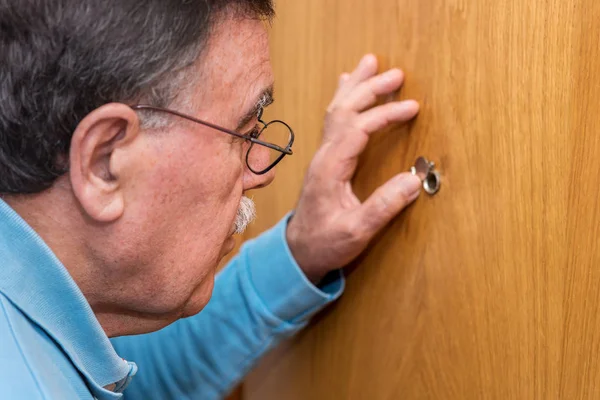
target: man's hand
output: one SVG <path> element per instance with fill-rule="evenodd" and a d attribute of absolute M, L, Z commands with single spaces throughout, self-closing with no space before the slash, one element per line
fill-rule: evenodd
<path fill-rule="evenodd" d="M 313 283 L 318 283 L 328 272 L 347 265 L 363 251 L 375 234 L 402 210 L 419 196 L 421 185 L 420 179 L 407 172 L 399 174 L 377 189 L 365 202 L 361 203 L 352 190 L 351 181 L 356 169 L 359 156 L 366 146 L 370 135 L 392 123 L 405 122 L 415 117 L 419 109 L 418 103 L 412 100 L 392 102 L 372 108 L 378 96 L 391 94 L 401 87 L 404 73 L 395 68 L 377 76 L 377 58 L 373 55 L 366 55 L 351 74 L 343 74 L 334 98 L 328 109 L 325 121 L 323 142 L 310 165 L 296 211 L 287 228 L 287 239 L 293 255 L 301 268 Z"/>

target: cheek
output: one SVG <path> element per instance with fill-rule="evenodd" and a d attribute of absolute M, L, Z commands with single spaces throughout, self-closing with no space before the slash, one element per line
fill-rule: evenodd
<path fill-rule="evenodd" d="M 214 271 L 227 248 L 228 240 L 242 193 L 243 165 L 240 158 L 241 146 L 234 149 L 228 148 L 201 155 L 183 150 L 178 154 L 164 150 L 155 157 L 148 157 L 148 165 L 137 174 L 134 187 L 129 194 L 126 213 L 122 226 L 127 232 L 129 257 L 133 265 L 144 266 L 145 287 L 143 293 L 150 307 L 162 307 L 166 310 L 192 302 L 195 308 L 210 295 Z"/>
<path fill-rule="evenodd" d="M 218 151 L 211 157 L 206 157 L 202 160 L 196 158 L 184 164 L 178 160 L 174 162 L 160 174 L 161 178 L 156 184 L 163 189 L 158 202 L 154 206 L 163 210 L 163 224 L 168 226 L 167 230 L 178 240 L 172 242 L 173 248 L 173 257 L 177 257 L 183 263 L 192 263 L 199 258 L 206 262 L 216 264 L 221 255 L 223 246 L 230 232 L 239 204 L 242 193 L 243 173 L 238 148 L 236 152 Z"/>
<path fill-rule="evenodd" d="M 177 247 L 183 246 L 194 247 L 201 250 L 205 254 L 218 254 L 229 232 L 239 205 L 242 189 L 242 174 L 238 159 L 226 163 L 227 157 L 220 157 L 206 160 L 202 163 L 174 168 L 179 172 L 175 174 L 171 173 L 163 184 L 170 189 L 164 191 L 161 207 L 168 209 L 169 222 L 177 232 L 181 240 Z M 193 251 L 186 254 L 195 254 Z"/>

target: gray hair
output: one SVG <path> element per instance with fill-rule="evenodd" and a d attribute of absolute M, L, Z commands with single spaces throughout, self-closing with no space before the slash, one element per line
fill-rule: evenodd
<path fill-rule="evenodd" d="M 274 12 L 271 0 L 0 0 L 0 194 L 13 193 L 19 194 L 39 192 L 51 186 L 56 179 L 67 171 L 67 157 L 73 132 L 80 121 L 93 110 L 109 102 L 131 103 L 141 101 L 160 107 L 167 107 L 181 91 L 185 70 L 199 58 L 210 34 L 210 29 L 222 11 L 233 10 L 248 17 L 271 18 Z"/>

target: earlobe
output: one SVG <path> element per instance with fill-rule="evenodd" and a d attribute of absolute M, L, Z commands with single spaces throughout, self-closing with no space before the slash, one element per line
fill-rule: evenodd
<path fill-rule="evenodd" d="M 84 118 L 77 127 L 72 138 L 69 156 L 70 171 L 69 175 L 73 192 L 82 208 L 91 219 L 100 222 L 112 222 L 120 218 L 124 211 L 125 204 L 124 193 L 124 179 L 121 173 L 124 167 L 123 158 L 127 159 L 126 154 L 135 150 L 133 144 L 139 134 L 139 119 L 136 113 L 129 106 L 118 103 L 112 103 L 103 106 L 93 111 Z"/>

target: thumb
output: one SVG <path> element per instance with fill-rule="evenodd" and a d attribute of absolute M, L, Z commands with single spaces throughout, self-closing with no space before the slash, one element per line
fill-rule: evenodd
<path fill-rule="evenodd" d="M 421 180 L 407 171 L 396 176 L 378 188 L 363 204 L 359 210 L 359 217 L 366 232 L 371 235 L 374 235 L 388 223 L 407 206 L 418 198 L 422 184 Z"/>

